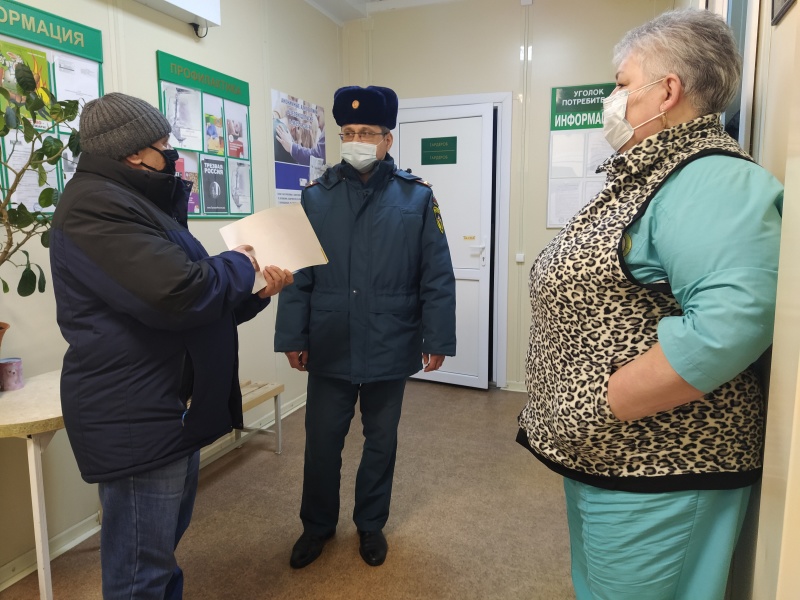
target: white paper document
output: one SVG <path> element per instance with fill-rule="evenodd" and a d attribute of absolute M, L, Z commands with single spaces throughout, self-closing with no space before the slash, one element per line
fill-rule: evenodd
<path fill-rule="evenodd" d="M 254 248 L 256 260 L 261 268 L 271 265 L 294 272 L 307 266 L 327 264 L 328 260 L 312 227 L 301 205 L 297 204 L 276 206 L 260 211 L 221 228 L 220 232 L 226 245 L 230 249 L 246 244 Z M 254 291 L 262 289 L 266 283 L 262 273 L 257 273 Z"/>

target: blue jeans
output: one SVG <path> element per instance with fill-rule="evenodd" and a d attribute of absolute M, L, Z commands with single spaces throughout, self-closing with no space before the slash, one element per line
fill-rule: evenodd
<path fill-rule="evenodd" d="M 198 485 L 199 451 L 160 468 L 98 485 L 103 514 L 101 532 L 101 555 L 103 600 L 180 600 L 183 595 L 183 574 L 177 563 L 174 551 L 190 522 Z"/>

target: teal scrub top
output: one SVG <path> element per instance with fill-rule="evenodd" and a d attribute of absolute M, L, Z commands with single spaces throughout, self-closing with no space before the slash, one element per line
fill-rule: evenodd
<path fill-rule="evenodd" d="M 630 249 L 624 258 L 633 276 L 642 283 L 669 282 L 672 292 L 683 310 L 683 315 L 661 319 L 658 328 L 658 339 L 669 363 L 683 379 L 696 388 L 707 393 L 731 379 L 755 361 L 771 344 L 773 334 L 783 193 L 783 186 L 769 173 L 757 164 L 725 155 L 713 155 L 694 160 L 672 174 L 654 197 L 642 217 L 629 228 Z"/>

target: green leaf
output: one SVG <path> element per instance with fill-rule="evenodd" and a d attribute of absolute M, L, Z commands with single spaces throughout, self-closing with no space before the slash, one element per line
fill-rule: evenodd
<path fill-rule="evenodd" d="M 64 122 L 63 114 L 63 110 L 62 103 L 54 103 L 50 105 L 49 110 L 51 118 L 58 123 Z"/>
<path fill-rule="evenodd" d="M 0 282 L 2 283 L 2 287 L 3 293 L 7 293 L 11 290 L 10 289 L 7 283 L 4 279 L 0 278 Z"/>
<path fill-rule="evenodd" d="M 46 157 L 43 148 L 38 148 L 32 153 L 31 158 L 32 168 L 36 168 L 38 165 L 35 163 L 40 163 L 44 161 Z"/>
<path fill-rule="evenodd" d="M 59 139 L 52 136 L 48 136 L 43 140 L 41 148 L 48 157 L 53 157 L 59 155 L 63 147 L 63 142 Z"/>
<path fill-rule="evenodd" d="M 57 194 L 57 190 L 53 188 L 44 188 L 40 193 L 38 199 L 38 204 L 43 208 L 51 206 L 54 204 L 53 197 Z"/>
<path fill-rule="evenodd" d="M 48 248 L 50 247 L 50 230 L 49 230 L 42 232 L 42 233 L 40 237 L 41 243 L 43 247 Z"/>
<path fill-rule="evenodd" d="M 10 92 L 4 87 L 0 87 L 0 93 L 6 101 L 10 101 Z"/>
<path fill-rule="evenodd" d="M 19 229 L 21 229 L 29 226 L 35 221 L 33 216 L 24 204 L 19 204 L 16 208 L 9 211 L 9 218 L 12 211 L 14 211 L 15 217 L 13 224 Z"/>
<path fill-rule="evenodd" d="M 20 296 L 26 297 L 31 295 L 35 291 L 37 282 L 36 276 L 33 270 L 28 265 L 23 271 L 19 281 L 17 291 Z"/>
<path fill-rule="evenodd" d="M 38 184 L 40 187 L 45 185 L 47 182 L 47 174 L 43 166 L 44 165 L 39 165 L 36 170 L 38 171 Z"/>
<path fill-rule="evenodd" d="M 35 91 L 36 87 L 36 81 L 30 68 L 23 63 L 15 65 L 15 76 L 18 85 L 25 95 Z"/>
<path fill-rule="evenodd" d="M 70 135 L 68 142 L 68 147 L 73 155 L 75 160 L 81 152 L 80 139 L 80 135 L 78 130 L 73 130 Z"/>
<path fill-rule="evenodd" d="M 5 122 L 9 128 L 14 129 L 19 126 L 19 122 L 18 117 L 11 105 L 6 107 L 5 114 Z"/>
<path fill-rule="evenodd" d="M 46 106 L 42 98 L 38 94 L 34 93 L 29 93 L 26 99 L 25 105 L 28 110 L 32 115 Z"/>
<path fill-rule="evenodd" d="M 52 204 L 54 207 L 57 206 L 60 200 L 60 196 L 61 192 L 56 189 L 54 189 L 54 194 L 52 200 Z"/>
<path fill-rule="evenodd" d="M 22 118 L 23 124 L 23 128 L 24 138 L 27 143 L 32 142 L 34 138 L 38 137 L 37 133 L 31 121 L 28 118 L 24 117 Z"/>
<path fill-rule="evenodd" d="M 71 121 L 78 116 L 79 108 L 79 102 L 76 100 L 67 100 L 69 101 L 58 102 L 59 105 L 63 106 L 63 116 L 65 121 Z"/>
<path fill-rule="evenodd" d="M 37 288 L 40 293 L 44 293 L 46 286 L 46 278 L 44 273 L 41 267 L 37 263 L 35 266 L 39 272 L 38 283 Z"/>

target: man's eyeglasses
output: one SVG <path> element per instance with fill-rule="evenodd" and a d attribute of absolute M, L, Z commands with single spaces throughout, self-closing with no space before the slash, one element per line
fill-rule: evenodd
<path fill-rule="evenodd" d="M 366 131 L 356 132 L 346 131 L 338 134 L 341 140 L 347 142 L 353 141 L 357 137 L 362 140 L 370 143 L 380 137 L 387 135 L 382 132 L 374 132 Z"/>

